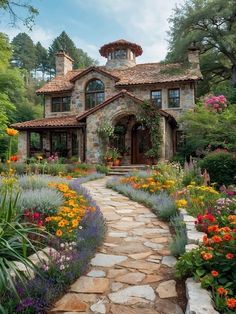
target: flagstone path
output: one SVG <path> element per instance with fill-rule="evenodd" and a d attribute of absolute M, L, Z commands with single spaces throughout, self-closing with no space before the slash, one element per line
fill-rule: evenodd
<path fill-rule="evenodd" d="M 108 230 L 104 243 L 92 260 L 88 273 L 77 280 L 70 288 L 68 292 L 56 303 L 52 313 L 78 313 L 82 314 L 89 313 L 114 314 L 183 314 L 182 310 L 177 303 L 176 283 L 173 278 L 173 267 L 176 261 L 170 254 L 168 247 L 171 237 L 168 225 L 159 220 L 150 210 L 142 205 L 130 200 L 114 191 L 106 188 L 106 178 L 89 182 L 83 185 L 89 192 L 100 208 L 107 221 Z"/>

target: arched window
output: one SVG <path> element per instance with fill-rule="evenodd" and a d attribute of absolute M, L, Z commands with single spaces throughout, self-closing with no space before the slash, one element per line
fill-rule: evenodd
<path fill-rule="evenodd" d="M 97 79 L 90 80 L 86 87 L 85 94 L 85 108 L 86 110 L 90 109 L 103 102 L 105 97 L 104 96 L 104 85 L 102 81 Z"/>

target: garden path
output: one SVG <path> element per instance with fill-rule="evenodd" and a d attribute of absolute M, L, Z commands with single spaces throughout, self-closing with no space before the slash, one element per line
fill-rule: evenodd
<path fill-rule="evenodd" d="M 173 267 L 176 261 L 170 254 L 168 247 L 171 236 L 168 225 L 159 220 L 148 208 L 110 189 L 106 188 L 106 178 L 89 182 L 83 185 L 97 203 L 107 221 L 108 230 L 104 243 L 92 260 L 89 271 L 86 275 L 81 277 L 70 287 L 69 292 L 58 301 L 52 311 L 54 313 L 81 313 L 134 314 L 184 314 L 177 302 L 180 300 L 176 290 L 176 283 L 173 279 Z"/>

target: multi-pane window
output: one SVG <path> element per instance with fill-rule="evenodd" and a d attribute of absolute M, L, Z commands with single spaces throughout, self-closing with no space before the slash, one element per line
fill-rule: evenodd
<path fill-rule="evenodd" d="M 169 89 L 168 92 L 168 107 L 171 108 L 176 108 L 180 107 L 180 89 L 178 88 L 174 88 L 176 89 Z"/>
<path fill-rule="evenodd" d="M 119 50 L 115 50 L 114 53 L 114 58 L 117 59 L 126 59 L 127 57 L 127 50 L 123 49 L 117 49 Z"/>
<path fill-rule="evenodd" d="M 162 92 L 161 90 L 157 90 L 155 91 L 151 91 L 151 98 L 154 104 L 160 109 L 161 109 L 162 105 Z"/>
<path fill-rule="evenodd" d="M 105 96 L 104 90 L 104 86 L 103 82 L 97 79 L 94 79 L 89 82 L 86 88 L 85 97 L 85 106 L 86 110 L 90 109 L 103 102 L 104 102 Z"/>
<path fill-rule="evenodd" d="M 70 106 L 71 98 L 70 96 L 67 96 L 63 97 L 52 97 L 51 107 L 51 111 L 54 112 L 63 112 L 70 111 Z"/>

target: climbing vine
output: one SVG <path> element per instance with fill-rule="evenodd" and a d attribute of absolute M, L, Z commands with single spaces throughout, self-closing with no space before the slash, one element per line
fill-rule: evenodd
<path fill-rule="evenodd" d="M 141 104 L 141 110 L 139 118 L 139 121 L 147 126 L 149 130 L 151 140 L 152 148 L 147 151 L 146 155 L 150 158 L 156 159 L 160 157 L 160 149 L 162 141 L 162 135 L 160 123 L 161 123 L 160 114 L 160 113 L 156 106 L 155 106 L 151 103 L 147 101 L 146 101 Z"/>

